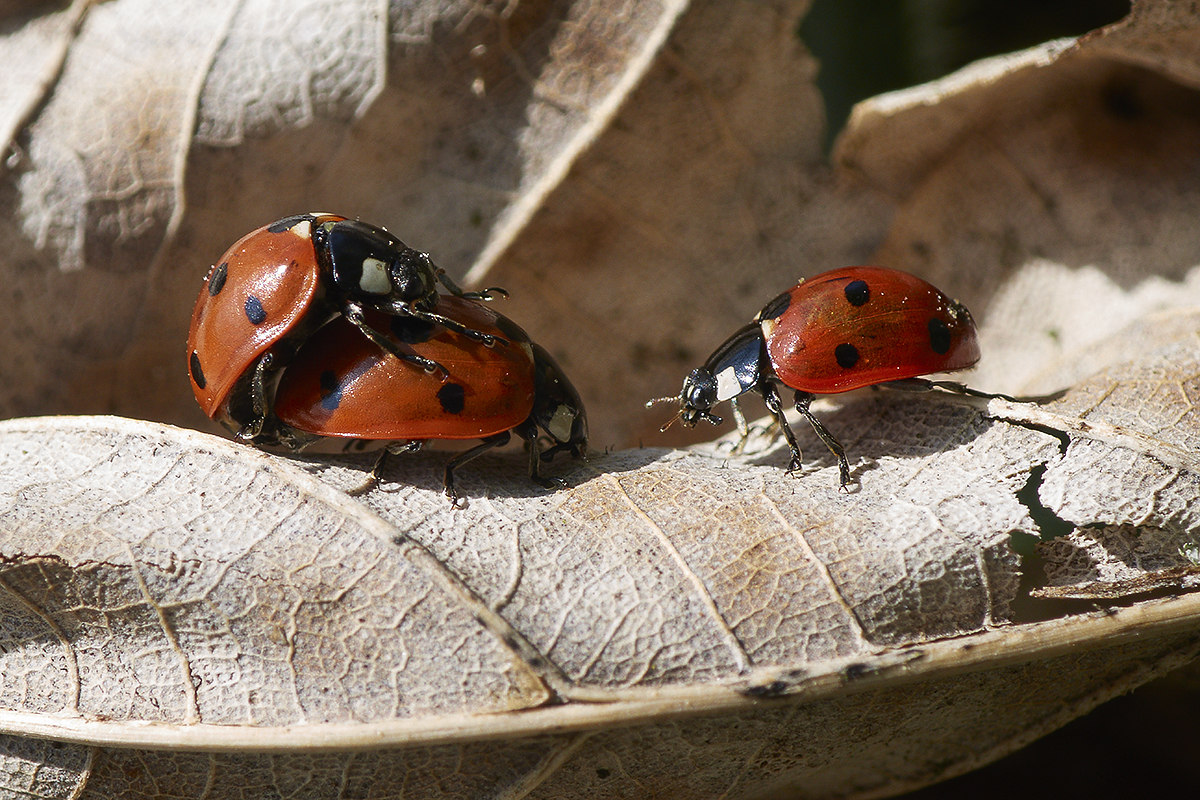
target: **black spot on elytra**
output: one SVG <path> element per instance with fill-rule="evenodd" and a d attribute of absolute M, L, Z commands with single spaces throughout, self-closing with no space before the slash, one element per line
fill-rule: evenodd
<path fill-rule="evenodd" d="M 859 353 L 856 347 L 848 343 L 842 343 L 836 347 L 834 353 L 837 364 L 844 369 L 851 369 L 856 365 L 859 359 Z"/>
<path fill-rule="evenodd" d="M 390 325 L 391 331 L 400 342 L 411 345 L 421 344 L 431 339 L 437 326 L 436 323 L 409 316 L 392 315 Z"/>
<path fill-rule="evenodd" d="M 321 407 L 325 410 L 331 412 L 337 409 L 342 398 L 342 384 L 335 372 L 331 370 L 325 370 L 319 376 Z"/>
<path fill-rule="evenodd" d="M 844 289 L 844 293 L 847 300 L 853 307 L 860 307 L 866 304 L 870 298 L 870 290 L 866 282 L 860 279 L 856 279 L 847 284 Z"/>
<path fill-rule="evenodd" d="M 448 382 L 437 392 L 437 397 L 442 408 L 447 413 L 456 415 L 462 412 L 465 406 L 465 388 L 461 385 L 456 383 Z"/>
<path fill-rule="evenodd" d="M 201 389 L 206 389 L 206 381 L 197 352 L 193 351 L 189 359 L 189 367 L 191 376 L 196 385 Z"/>
<path fill-rule="evenodd" d="M 226 282 L 228 270 L 228 261 L 214 267 L 209 277 L 207 284 L 207 290 L 210 296 L 215 296 L 221 292 Z"/>
<path fill-rule="evenodd" d="M 602 780 L 608 778 L 611 774 L 609 770 L 605 768 L 597 768 L 596 773 L 597 777 Z"/>
<path fill-rule="evenodd" d="M 929 320 L 928 327 L 931 348 L 938 354 L 946 354 L 949 350 L 952 343 L 952 339 L 950 330 L 944 321 L 936 317 Z"/>
<path fill-rule="evenodd" d="M 773 320 L 778 318 L 789 308 L 791 301 L 791 292 L 784 292 L 776 297 L 763 307 L 759 314 L 759 320 Z"/>
<path fill-rule="evenodd" d="M 244 310 L 247 318 L 254 326 L 261 325 L 266 319 L 267 315 L 261 301 L 253 295 L 248 295 L 244 305 Z"/>
<path fill-rule="evenodd" d="M 295 215 L 283 218 L 267 226 L 266 229 L 269 233 L 276 234 L 282 233 L 287 231 L 302 221 L 315 219 L 311 214 L 305 214 L 301 215 Z"/>

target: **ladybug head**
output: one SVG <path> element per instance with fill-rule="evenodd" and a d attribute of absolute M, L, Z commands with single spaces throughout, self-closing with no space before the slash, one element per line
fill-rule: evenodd
<path fill-rule="evenodd" d="M 540 345 L 532 343 L 535 368 L 535 392 L 534 405 L 531 415 L 535 423 L 554 440 L 556 444 L 541 454 L 542 460 L 550 460 L 558 451 L 568 451 L 576 458 L 585 455 L 588 433 L 585 409 L 579 394 L 554 360 Z"/>
<path fill-rule="evenodd" d="M 679 397 L 680 407 L 678 418 L 685 427 L 692 427 L 702 418 L 713 424 L 721 424 L 721 418 L 711 414 L 711 408 L 722 399 L 718 397 L 718 381 L 711 371 L 704 366 L 693 370 L 685 380 Z"/>
<path fill-rule="evenodd" d="M 405 313 L 412 304 L 427 310 L 436 304 L 439 269 L 433 264 L 427 254 L 410 248 L 384 229 L 356 220 L 344 220 L 323 226 L 318 251 L 324 253 L 334 284 L 345 296 L 359 300 L 369 306 L 393 313 Z"/>
<path fill-rule="evenodd" d="M 721 418 L 712 414 L 710 410 L 719 401 L 717 381 L 710 370 L 700 367 L 692 371 L 685 380 L 680 395 L 655 398 L 645 403 L 646 408 L 664 402 L 679 402 L 679 412 L 661 427 L 659 432 L 664 432 L 677 420 L 687 427 L 693 427 L 699 419 L 705 419 L 714 424 L 721 424 Z"/>
<path fill-rule="evenodd" d="M 431 307 L 437 304 L 437 273 L 441 271 L 432 262 L 428 254 L 406 247 L 389 265 L 389 274 L 391 279 L 393 299 L 410 301 L 418 305 Z"/>
<path fill-rule="evenodd" d="M 760 386 L 763 375 L 764 352 L 761 329 L 758 323 L 750 323 L 737 331 L 710 355 L 702 367 L 694 369 L 686 378 L 678 398 L 680 409 L 677 415 L 661 428 L 665 431 L 677 418 L 684 426 L 692 427 L 701 419 L 719 425 L 722 419 L 710 412 L 717 403 L 733 399 Z M 673 398 L 661 398 L 646 404 L 651 404 Z"/>

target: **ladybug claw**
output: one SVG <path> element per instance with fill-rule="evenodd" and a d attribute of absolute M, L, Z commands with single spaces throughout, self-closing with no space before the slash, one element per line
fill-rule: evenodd
<path fill-rule="evenodd" d="M 235 435 L 238 440 L 244 442 L 251 442 L 261 434 L 264 421 L 262 418 L 258 418 L 239 429 Z"/>
<path fill-rule="evenodd" d="M 442 382 L 448 380 L 450 376 L 447 370 L 441 365 L 435 362 L 432 362 L 422 367 L 427 374 L 439 377 Z"/>
<path fill-rule="evenodd" d="M 533 479 L 537 484 L 546 489 L 553 490 L 567 488 L 568 484 L 564 479 L 556 477 L 547 478 L 547 477 L 536 476 Z"/>
<path fill-rule="evenodd" d="M 351 497 L 359 497 L 368 493 L 379 485 L 380 479 L 378 475 L 371 473 L 362 484 L 356 487 L 346 490 L 346 494 Z"/>
<path fill-rule="evenodd" d="M 458 296 L 471 300 L 489 301 L 497 298 L 495 297 L 509 298 L 509 293 L 501 287 L 489 287 L 477 292 L 464 292 L 458 293 Z"/>

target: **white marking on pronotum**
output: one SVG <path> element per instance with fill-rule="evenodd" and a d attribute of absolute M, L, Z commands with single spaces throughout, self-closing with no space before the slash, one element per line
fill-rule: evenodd
<path fill-rule="evenodd" d="M 295 235 L 303 239 L 307 239 L 311 237 L 311 221 L 308 219 L 303 219 L 292 226 L 289 230 Z"/>
<path fill-rule="evenodd" d="M 569 442 L 575 415 L 574 411 L 566 405 L 560 404 L 555 410 L 546 426 L 547 431 L 557 440 L 561 442 Z"/>
<path fill-rule="evenodd" d="M 738 378 L 735 367 L 730 366 L 723 370 L 716 376 L 718 389 L 717 394 L 717 400 L 720 401 L 728 400 L 744 393 L 745 389 Z"/>
<path fill-rule="evenodd" d="M 378 295 L 387 295 L 392 288 L 386 263 L 378 259 L 368 257 L 363 260 L 361 275 L 359 283 L 361 289 L 366 293 Z"/>

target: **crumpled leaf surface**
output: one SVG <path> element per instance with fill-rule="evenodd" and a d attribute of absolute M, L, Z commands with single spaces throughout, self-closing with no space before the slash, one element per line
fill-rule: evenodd
<path fill-rule="evenodd" d="M 1197 478 L 1199 425 L 1195 400 L 1200 393 L 1200 363 L 1196 339 L 1200 336 L 1200 312 L 1188 308 L 1148 316 L 1083 354 L 1076 364 L 1108 364 L 1077 384 L 1067 396 L 1043 409 L 1038 418 L 1045 422 L 1061 417 L 1063 427 L 1086 434 L 1071 441 L 1062 459 L 1048 468 L 1040 488 L 1041 501 L 1059 517 L 1081 526 L 1070 537 L 1045 544 L 1058 596 L 1065 594 L 1062 586 L 1076 586 L 1079 593 L 1102 596 L 1138 594 L 1163 586 L 1196 586 L 1197 565 L 1188 556 L 1200 532 L 1200 483 Z"/>
<path fill-rule="evenodd" d="M 1033 525 L 1015 500 L 990 533 L 980 523 L 981 495 L 1018 481 L 1030 457 L 1058 452 L 1056 437 L 981 419 L 970 407 L 914 404 L 895 419 L 882 408 L 877 426 L 917 440 L 956 421 L 978 440 L 1003 439 L 983 463 L 956 448 L 915 476 L 913 459 L 895 458 L 878 469 L 907 471 L 911 497 L 844 496 L 827 487 L 828 469 L 794 482 L 774 466 L 730 466 L 698 453 L 628 451 L 576 467 L 574 489 L 533 498 L 490 496 L 457 511 L 427 489 L 436 457 L 413 458 L 363 506 L 334 487 L 362 477 L 353 467 L 279 459 L 205 434 L 114 418 L 17 420 L 0 424 L 0 601 L 5 605 L 0 718 L 8 789 L 80 797 L 194 792 L 196 776 L 217 773 L 205 796 L 236 795 L 248 779 L 270 792 L 306 784 L 309 797 L 356 791 L 367 782 L 379 796 L 589 797 L 667 791 L 683 797 L 754 796 L 802 786 L 817 793 L 913 785 L 943 774 L 948 751 L 966 767 L 1045 729 L 1200 652 L 1199 595 L 1004 629 L 1018 574 L 1006 530 Z M 947 497 L 932 508 L 923 489 L 939 475 Z M 478 479 L 503 487 L 503 462 Z M 42 737 L 65 741 L 48 755 Z"/>
<path fill-rule="evenodd" d="M 378 489 L 352 500 L 371 455 L 283 459 L 185 430 L 113 418 L 16 419 L 0 426 L 0 770 L 8 792 L 52 796 L 206 795 L 600 797 L 882 796 L 950 776 L 997 758 L 1108 699 L 1192 659 L 1197 652 L 1195 355 L 1200 295 L 1195 55 L 1200 27 L 1186 5 L 1143 0 L 1120 26 L 977 65 L 944 80 L 862 103 L 825 167 L 813 62 L 794 33 L 808 3 L 446 3 L 442 4 L 186 3 L 25 3 L 4 29 L 0 122 L 6 145 L 0 333 L 5 415 L 111 412 L 204 428 L 187 388 L 181 345 L 201 275 L 235 237 L 282 215 L 318 207 L 386 224 L 456 274 L 511 290 L 502 308 L 556 355 L 588 399 L 594 452 L 590 461 L 555 465 L 571 487 L 548 495 L 525 480 L 519 453 L 487 455 L 459 472 L 469 508 L 453 510 L 439 492 L 437 452 L 392 459 Z M 606 448 L 655 441 L 669 411 L 641 409 L 645 397 L 672 393 L 712 347 L 798 276 L 865 261 L 916 271 L 966 302 L 980 322 L 985 356 L 970 385 L 1007 394 L 1067 392 L 1041 405 L 866 391 L 813 404 L 849 450 L 858 491 L 838 493 L 832 459 L 806 429 L 803 473 L 785 476 L 786 456 L 768 430 L 686 451 Z M 1050 522 L 1072 529 L 1023 561 L 1009 545 L 1012 532 L 1043 533 Z M 1089 606 L 1058 610 L 1053 597 L 1089 598 Z"/>

